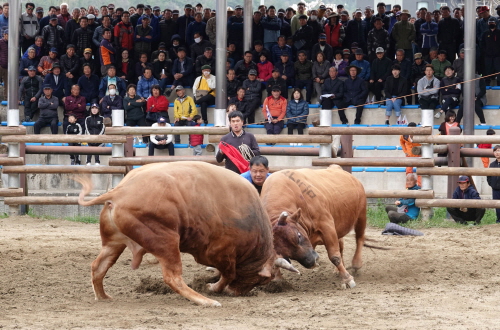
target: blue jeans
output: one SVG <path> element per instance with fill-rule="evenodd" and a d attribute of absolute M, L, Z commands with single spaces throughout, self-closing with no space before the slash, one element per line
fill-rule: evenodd
<path fill-rule="evenodd" d="M 401 114 L 401 105 L 403 101 L 402 97 L 397 99 L 393 102 L 390 98 L 386 99 L 386 116 L 391 116 L 392 114 L 392 110 L 394 109 L 396 115 L 398 118 Z M 394 97 L 398 97 L 396 96 L 391 96 Z"/>

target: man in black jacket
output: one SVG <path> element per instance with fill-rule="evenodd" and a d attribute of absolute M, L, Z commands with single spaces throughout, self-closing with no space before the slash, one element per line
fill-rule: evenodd
<path fill-rule="evenodd" d="M 493 194 L 492 198 L 495 200 L 500 200 L 500 176 L 487 176 L 487 180 L 488 184 L 492 189 L 492 194 Z M 489 166 L 489 168 L 500 168 L 500 145 L 496 145 L 493 149 L 493 153 L 495 158 L 496 158 Z M 494 211 L 496 211 L 496 223 L 500 223 L 500 208 L 498 208 Z"/>
<path fill-rule="evenodd" d="M 455 60 L 457 51 L 459 46 L 461 42 L 461 37 L 462 31 L 460 27 L 460 22 L 455 18 L 450 16 L 450 10 L 448 6 L 442 6 L 441 9 L 442 19 L 438 23 L 438 36 L 439 50 L 447 50 L 447 59 L 451 64 Z"/>
<path fill-rule="evenodd" d="M 484 74 L 489 75 L 500 72 L 500 30 L 498 30 L 496 26 L 496 22 L 494 17 L 490 17 L 488 24 L 488 30 L 482 35 L 481 42 L 481 53 L 484 57 Z M 496 77 L 493 76 L 484 78 L 488 86 L 490 81 Z M 500 75 L 496 76 L 497 82 L 497 86 L 500 86 Z"/>
<path fill-rule="evenodd" d="M 266 86 L 268 96 L 271 96 L 272 92 L 272 88 L 275 86 L 279 86 L 281 91 L 280 95 L 284 97 L 286 99 L 288 99 L 288 88 L 287 81 L 281 77 L 280 72 L 280 70 L 276 68 L 275 67 L 272 71 L 272 76 L 267 82 L 267 88 Z"/>
<path fill-rule="evenodd" d="M 385 52 L 383 48 L 379 46 L 376 51 L 377 58 L 373 60 L 371 66 L 371 70 L 369 84 L 369 89 L 375 96 L 375 101 L 380 101 L 382 97 L 382 92 L 386 78 L 391 74 L 391 70 L 392 64 L 391 60 L 385 56 Z"/>
<path fill-rule="evenodd" d="M 364 108 L 363 104 L 364 104 L 368 94 L 368 89 L 367 89 L 365 81 L 358 76 L 361 71 L 360 67 L 352 66 L 347 66 L 345 69 L 349 77 L 344 82 L 344 101 L 340 108 L 346 108 L 349 106 L 356 106 L 356 113 L 355 124 L 357 125 L 361 124 L 361 119 Z"/>
<path fill-rule="evenodd" d="M 79 58 L 75 54 L 75 47 L 72 43 L 66 46 L 66 54 L 61 57 L 59 63 L 61 67 L 61 73 L 66 76 L 66 83 L 65 90 L 71 90 L 71 86 L 77 83 L 79 76 Z"/>
<path fill-rule="evenodd" d="M 338 73 L 336 67 L 332 66 L 329 70 L 329 78 L 325 79 L 322 88 L 322 95 L 330 95 L 321 99 L 321 105 L 323 109 L 333 109 L 334 105 L 339 109 L 341 109 L 343 105 L 344 91 L 344 82 L 337 78 Z M 341 121 L 344 125 L 348 124 L 348 120 L 345 114 L 345 110 L 338 110 L 339 117 Z"/>
<path fill-rule="evenodd" d="M 313 34 L 313 28 L 307 24 L 307 19 L 308 19 L 306 15 L 300 15 L 299 20 L 301 27 L 299 30 L 297 30 L 293 36 L 294 46 L 298 51 L 303 50 L 305 51 L 308 56 L 312 47 L 312 42 L 318 39 L 314 39 Z"/>

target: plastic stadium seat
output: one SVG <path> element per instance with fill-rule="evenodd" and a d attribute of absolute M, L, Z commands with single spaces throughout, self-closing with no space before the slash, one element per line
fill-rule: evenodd
<path fill-rule="evenodd" d="M 174 147 L 177 148 L 187 148 L 190 146 L 187 144 L 175 144 Z"/>
<path fill-rule="evenodd" d="M 368 167 L 364 170 L 367 172 L 385 172 L 385 168 L 381 167 Z"/>
<path fill-rule="evenodd" d="M 365 104 L 364 109 L 375 109 L 380 107 L 380 104 L 368 104 L 370 105 L 366 105 Z"/>
<path fill-rule="evenodd" d="M 500 90 L 500 86 L 491 86 L 491 90 Z"/>
<path fill-rule="evenodd" d="M 1 105 L 3 105 L 7 106 L 8 105 L 7 101 L 3 101 L 2 100 Z"/>
<path fill-rule="evenodd" d="M 379 146 L 378 145 L 377 150 L 397 150 L 398 147 L 396 146 Z"/>
<path fill-rule="evenodd" d="M 390 168 L 386 168 L 386 172 L 406 172 L 406 168 L 404 167 L 388 167 Z"/>
<path fill-rule="evenodd" d="M 419 107 L 419 105 L 406 105 L 401 107 L 403 109 L 418 109 Z"/>
<path fill-rule="evenodd" d="M 376 150 L 376 146 L 358 146 L 357 145 L 356 150 Z"/>
<path fill-rule="evenodd" d="M 309 104 L 309 108 L 320 108 L 321 106 L 322 105 L 316 104 Z"/>
<path fill-rule="evenodd" d="M 352 167 L 352 172 L 364 172 L 365 168 L 366 167 Z"/>
<path fill-rule="evenodd" d="M 486 86 L 486 90 L 490 90 L 491 88 L 491 86 Z"/>
<path fill-rule="evenodd" d="M 474 129 L 477 130 L 487 130 L 491 128 L 493 126 L 489 125 L 474 125 Z"/>
<path fill-rule="evenodd" d="M 248 128 L 264 128 L 264 125 L 256 124 L 250 124 L 245 126 Z"/>
<path fill-rule="evenodd" d="M 487 105 L 482 107 L 484 108 L 482 109 L 487 110 L 495 110 L 500 109 L 500 106 L 498 105 Z"/>

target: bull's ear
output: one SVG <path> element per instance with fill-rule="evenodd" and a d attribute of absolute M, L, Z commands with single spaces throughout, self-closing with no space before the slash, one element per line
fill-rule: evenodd
<path fill-rule="evenodd" d="M 285 226 L 287 223 L 287 217 L 289 216 L 287 212 L 282 212 L 278 220 L 278 225 L 281 226 Z"/>
<path fill-rule="evenodd" d="M 298 208 L 297 211 L 292 214 L 291 217 L 293 220 L 298 221 L 300 219 L 301 215 L 301 208 Z"/>
<path fill-rule="evenodd" d="M 272 277 L 271 268 L 267 263 L 261 270 L 258 274 L 259 276 L 263 277 L 270 278 Z"/>

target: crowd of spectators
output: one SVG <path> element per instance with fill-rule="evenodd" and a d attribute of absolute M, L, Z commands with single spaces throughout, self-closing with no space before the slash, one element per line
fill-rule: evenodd
<path fill-rule="evenodd" d="M 263 111 L 268 133 L 278 134 L 287 119 L 292 132 L 296 128 L 302 133 L 308 113 L 304 104 L 310 104 L 314 95 L 324 109 L 356 107 L 355 125 L 361 123 L 364 104 L 377 101 L 386 103 L 385 123 L 389 125 L 393 109 L 398 117 L 404 104 L 420 104 L 422 108 L 437 109 L 437 119 L 448 110 L 460 106 L 457 122 L 461 119 L 461 87 L 464 71 L 463 28 L 463 8 L 450 9 L 447 5 L 431 12 L 421 7 L 414 17 L 410 11 L 394 4 L 389 12 L 384 2 L 378 3 L 375 9 L 368 7 L 349 13 L 341 4 L 334 8 L 307 8 L 305 3 L 299 2 L 296 9 L 261 5 L 252 15 L 252 49 L 244 49 L 243 7 L 227 8 L 227 54 L 226 63 L 228 104 L 234 104 L 243 115 L 246 123 L 255 123 L 255 112 L 260 108 L 263 93 L 267 94 Z M 53 133 L 57 133 L 53 108 L 57 105 L 64 107 L 64 129 L 72 114 L 85 132 L 85 119 L 89 114 L 89 104 L 97 104 L 107 126 L 112 122 L 112 109 L 125 109 L 127 125 L 152 125 L 162 116 L 170 124 L 168 98 L 174 91 L 176 95 L 174 125 L 190 125 L 199 105 L 203 124 L 208 124 L 207 108 L 214 104 L 216 95 L 215 74 L 216 11 L 199 4 L 195 6 L 187 4 L 180 10 L 140 4 L 127 8 L 117 7 L 113 4 L 69 9 L 66 3 L 45 8 L 28 1 L 21 16 L 19 28 L 21 55 L 19 70 L 20 100 L 24 105 L 24 120 L 28 122 L 38 117 L 37 134 L 42 126 L 51 125 Z M 497 28 L 498 18 L 490 15 L 490 8 L 480 5 L 477 9 L 477 73 L 487 76 L 500 71 L 500 32 Z M 0 78 L 4 83 L 4 99 L 7 95 L 8 56 L 8 3 L 3 3 L 0 15 Z M 481 107 L 486 104 L 485 88 L 495 77 L 491 76 L 476 82 L 476 112 L 484 124 Z M 348 124 L 344 111 L 338 111 L 341 123 Z M 187 96 L 182 86 L 192 87 L 193 94 Z M 419 92 L 416 98 L 407 95 Z"/>

